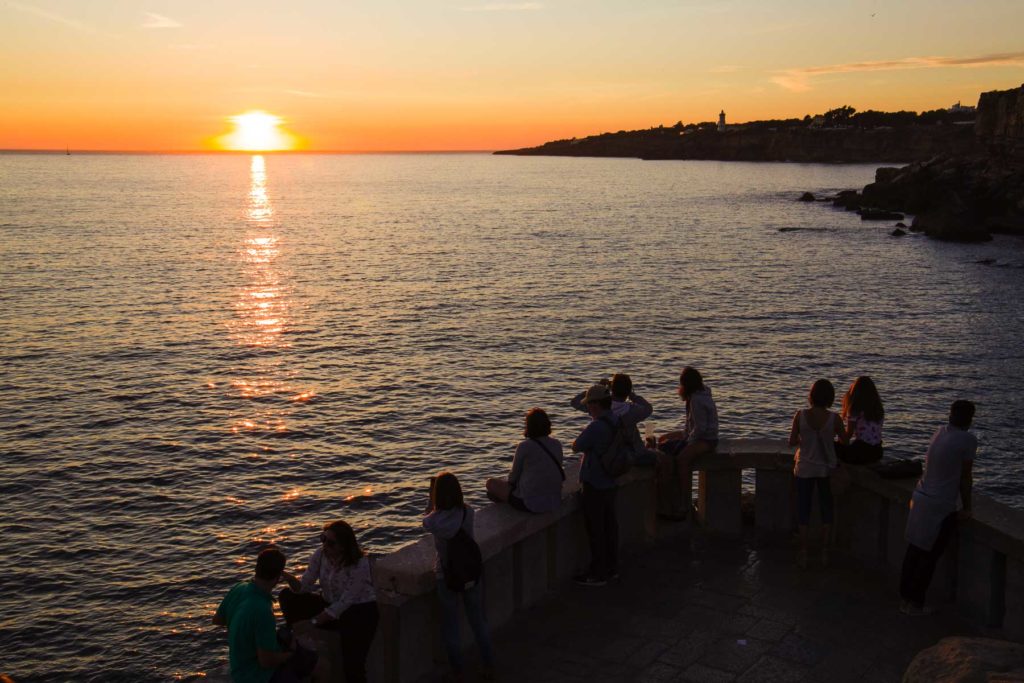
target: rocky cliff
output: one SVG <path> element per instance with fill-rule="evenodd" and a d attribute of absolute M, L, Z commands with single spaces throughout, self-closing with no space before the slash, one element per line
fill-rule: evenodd
<path fill-rule="evenodd" d="M 833 162 L 838 163 L 869 162 L 907 162 L 943 154 L 967 154 L 974 151 L 975 139 L 971 126 L 949 125 L 945 126 L 910 126 L 902 128 L 851 129 L 814 129 L 806 127 L 775 129 L 733 127 L 720 132 L 714 130 L 680 131 L 670 128 L 615 133 L 579 139 L 550 142 L 538 147 L 497 152 L 497 154 L 562 156 L 629 157 L 647 159 L 673 159 L 743 161 Z"/>
<path fill-rule="evenodd" d="M 1024 159 L 1024 84 L 1019 88 L 1003 91 L 994 91 L 981 93 L 975 127 L 976 135 L 991 156 Z"/>

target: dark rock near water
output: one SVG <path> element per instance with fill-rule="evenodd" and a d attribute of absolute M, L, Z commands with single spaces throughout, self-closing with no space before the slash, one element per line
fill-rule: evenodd
<path fill-rule="evenodd" d="M 849 210 L 857 210 L 860 208 L 862 196 L 855 190 L 845 190 L 838 193 L 833 199 L 833 206 L 840 207 Z"/>
<path fill-rule="evenodd" d="M 905 217 L 903 214 L 886 210 L 873 208 L 861 208 L 858 212 L 862 220 L 901 220 Z"/>
<path fill-rule="evenodd" d="M 899 228 L 895 228 L 890 234 L 894 237 L 900 237 L 904 236 L 908 234 L 907 232 Z"/>
<path fill-rule="evenodd" d="M 806 202 L 812 202 L 816 201 L 815 195 L 810 192 L 804 192 L 799 199 L 799 201 Z"/>
<path fill-rule="evenodd" d="M 825 232 L 829 230 L 827 228 L 815 227 L 782 227 L 777 230 L 784 233 L 791 232 Z"/>
<path fill-rule="evenodd" d="M 906 228 L 907 226 L 903 222 L 899 222 L 894 226 L 897 228 Z"/>

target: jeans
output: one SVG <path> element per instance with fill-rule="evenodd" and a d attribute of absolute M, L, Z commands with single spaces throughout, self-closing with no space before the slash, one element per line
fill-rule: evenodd
<path fill-rule="evenodd" d="M 797 513 L 799 526 L 807 526 L 810 521 L 813 498 L 813 492 L 816 485 L 818 489 L 820 510 L 822 523 L 826 525 L 831 525 L 833 521 L 833 501 L 828 477 L 815 477 L 809 478 L 795 477 L 797 497 Z"/>
<path fill-rule="evenodd" d="M 924 607 L 925 597 L 939 559 L 943 553 L 952 535 L 956 525 L 956 513 L 946 517 L 943 521 L 938 535 L 931 550 L 927 551 L 908 543 L 901 574 L 900 594 L 903 599 L 917 607 Z"/>
<path fill-rule="evenodd" d="M 462 645 L 460 631 L 459 608 L 459 598 L 461 594 L 467 619 L 474 634 L 483 665 L 488 668 L 493 667 L 494 657 L 488 629 L 483 610 L 483 589 L 481 581 L 460 594 L 449 589 L 442 577 L 437 580 L 437 592 L 441 608 L 441 635 L 452 668 L 457 674 L 463 671 Z"/>
<path fill-rule="evenodd" d="M 339 632 L 345 680 L 349 683 L 358 683 L 366 681 L 366 660 L 376 632 L 379 618 L 379 613 L 376 601 L 350 605 L 337 619 L 319 625 L 318 628 Z M 286 622 L 290 624 L 317 616 L 328 604 L 319 593 L 298 594 L 286 587 L 279 595 L 278 599 Z"/>
<path fill-rule="evenodd" d="M 590 546 L 591 556 L 590 575 L 598 578 L 607 579 L 617 571 L 618 540 L 618 529 L 615 504 L 616 489 L 597 489 L 584 482 L 581 493 L 581 505 Z"/>

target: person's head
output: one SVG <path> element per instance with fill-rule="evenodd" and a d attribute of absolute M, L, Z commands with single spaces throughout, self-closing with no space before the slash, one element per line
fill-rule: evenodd
<path fill-rule="evenodd" d="M 975 412 L 975 404 L 967 400 L 955 400 L 951 406 L 949 416 L 949 424 L 965 430 L 970 428 Z"/>
<path fill-rule="evenodd" d="M 330 557 L 338 561 L 344 566 L 354 566 L 364 554 L 359 545 L 352 527 L 344 521 L 338 520 L 324 525 L 320 538 L 323 547 Z"/>
<path fill-rule="evenodd" d="M 433 508 L 437 510 L 446 510 L 464 507 L 464 502 L 463 493 L 459 482 L 455 475 L 449 472 L 443 472 L 436 477 L 433 487 L 432 496 Z"/>
<path fill-rule="evenodd" d="M 549 418 L 545 411 L 536 407 L 529 410 L 526 414 L 524 436 L 527 438 L 537 438 L 550 435 L 551 431 L 551 423 Z"/>
<path fill-rule="evenodd" d="M 851 416 L 862 415 L 865 419 L 875 422 L 881 422 L 884 418 L 884 408 L 878 391 L 872 379 L 868 376 L 860 376 L 853 382 L 843 398 L 842 407 L 842 414 L 845 419 Z"/>
<path fill-rule="evenodd" d="M 691 366 L 686 366 L 680 374 L 678 392 L 681 398 L 688 403 L 694 394 L 704 388 L 704 382 L 701 373 L 695 368 Z"/>
<path fill-rule="evenodd" d="M 812 386 L 809 393 L 808 401 L 811 406 L 827 409 L 833 405 L 835 397 L 835 392 L 834 387 L 831 382 L 826 379 L 818 379 Z"/>
<path fill-rule="evenodd" d="M 256 563 L 255 574 L 256 578 L 273 584 L 278 582 L 285 567 L 286 561 L 286 557 L 278 548 L 271 546 L 263 550 L 258 554 Z"/>
<path fill-rule="evenodd" d="M 617 373 L 612 376 L 610 384 L 610 388 L 613 399 L 623 401 L 627 399 L 632 392 L 632 382 L 629 375 L 622 373 Z"/>
<path fill-rule="evenodd" d="M 586 407 L 591 416 L 596 416 L 611 408 L 612 398 L 610 390 L 608 386 L 604 384 L 595 384 L 586 391 L 583 397 L 582 402 Z"/>

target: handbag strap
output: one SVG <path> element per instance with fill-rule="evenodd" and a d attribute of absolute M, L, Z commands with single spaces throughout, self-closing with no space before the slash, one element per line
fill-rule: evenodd
<path fill-rule="evenodd" d="M 546 452 L 558 469 L 560 473 L 562 481 L 565 481 L 566 477 L 564 469 L 550 449 L 537 437 L 531 437 L 531 439 L 537 443 Z"/>

